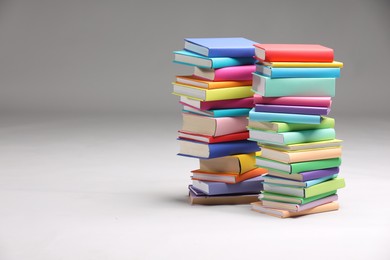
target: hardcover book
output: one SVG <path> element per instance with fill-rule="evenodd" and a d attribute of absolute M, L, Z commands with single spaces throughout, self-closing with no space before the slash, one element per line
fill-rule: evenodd
<path fill-rule="evenodd" d="M 310 209 L 297 212 L 291 212 L 291 211 L 275 209 L 264 207 L 261 202 L 257 202 L 251 203 L 252 209 L 254 211 L 272 216 L 282 218 L 286 218 L 295 217 L 312 214 L 320 213 L 338 210 L 339 208 L 339 203 L 336 201 L 329 203 L 318 206 Z"/>
<path fill-rule="evenodd" d="M 234 80 L 228 81 L 219 81 L 217 82 L 199 79 L 193 76 L 176 76 L 176 81 L 175 83 L 193 86 L 202 88 L 211 89 L 225 88 L 234 87 L 245 86 L 249 86 L 253 83 L 252 82 L 251 80 L 241 81 Z"/>
<path fill-rule="evenodd" d="M 253 93 L 250 86 L 244 86 L 224 88 L 212 89 L 206 89 L 183 84 L 173 83 L 173 92 L 172 94 L 180 96 L 185 96 L 190 98 L 199 100 L 204 101 L 208 101 L 225 100 L 252 97 Z"/>
<path fill-rule="evenodd" d="M 256 64 L 256 73 L 272 78 L 340 78 L 340 68 L 275 68 L 270 66 L 266 66 L 261 64 Z"/>
<path fill-rule="evenodd" d="M 184 96 L 180 96 L 180 103 L 183 104 L 202 110 L 222 109 L 231 108 L 251 108 L 253 107 L 254 99 L 252 96 L 250 97 L 238 99 L 225 100 L 209 101 L 204 101 L 192 99 Z"/>
<path fill-rule="evenodd" d="M 335 174 L 333 175 L 327 176 L 307 181 L 301 181 L 291 180 L 284 178 L 269 176 L 267 175 L 263 176 L 264 180 L 264 183 L 275 184 L 290 186 L 299 187 L 310 187 L 314 185 L 318 184 L 322 182 L 336 178 L 339 175 Z"/>
<path fill-rule="evenodd" d="M 256 193 L 259 194 L 262 189 L 262 178 L 263 177 L 259 176 L 234 184 L 230 184 L 219 182 L 202 181 L 198 180 L 192 180 L 192 184 L 196 189 L 200 190 L 206 194 L 209 195 L 235 194 L 241 194 L 245 193 L 250 194 Z"/>
<path fill-rule="evenodd" d="M 254 121 L 263 121 L 274 122 L 272 121 L 289 123 L 302 124 L 320 124 L 321 122 L 321 115 L 296 114 L 289 113 L 267 112 L 257 112 L 253 108 L 249 113 L 249 120 Z"/>
<path fill-rule="evenodd" d="M 282 105 L 293 106 L 302 106 L 323 107 L 330 107 L 332 102 L 330 97 L 284 97 L 286 96 L 280 97 L 265 97 L 255 94 L 254 96 L 256 105 L 257 104 Z"/>
<path fill-rule="evenodd" d="M 223 117 L 219 118 L 207 117 L 190 113 L 183 113 L 182 116 L 183 117 L 181 130 L 186 132 L 203 135 L 215 136 L 219 136 L 242 132 L 246 131 L 247 119 L 245 116 L 241 117 Z"/>
<path fill-rule="evenodd" d="M 263 61 L 274 62 L 280 61 L 289 62 L 333 62 L 334 54 L 333 49 L 321 45 L 313 44 L 259 44 L 261 43 L 253 45 L 255 46 L 255 53 L 257 58 Z"/>
<path fill-rule="evenodd" d="M 189 188 L 189 203 L 193 205 L 197 204 L 200 205 L 226 205 L 249 204 L 258 201 L 257 196 L 258 198 L 258 194 L 247 194 L 219 195 L 211 196 L 203 193 L 201 194 L 196 195 L 193 191 L 194 189 Z"/>
<path fill-rule="evenodd" d="M 275 150 L 286 151 L 295 151 L 313 149 L 321 149 L 335 147 L 340 147 L 342 143 L 342 140 L 336 139 L 329 139 L 331 140 L 319 141 L 311 142 L 299 143 L 287 145 L 282 145 L 271 143 L 260 143 L 261 147 L 265 147 L 270 148 Z"/>
<path fill-rule="evenodd" d="M 268 62 L 259 60 L 256 56 L 257 61 L 262 64 L 266 66 L 270 66 L 274 68 L 341 68 L 343 67 L 343 63 L 338 61 L 328 62 Z"/>
<path fill-rule="evenodd" d="M 254 142 L 246 140 L 240 141 L 229 142 L 208 144 L 208 143 L 197 142 L 183 139 L 179 139 L 179 155 L 189 157 L 208 159 L 226 156 L 235 154 L 248 153 L 252 153 L 260 150 L 257 144 Z"/>
<path fill-rule="evenodd" d="M 229 57 L 216 57 L 212 58 L 203 56 L 189 51 L 181 50 L 183 51 L 174 51 L 174 62 L 180 64 L 192 66 L 196 66 L 204 68 L 220 68 L 234 66 L 249 65 L 253 65 L 254 61 L 253 57 L 239 57 L 235 58 Z"/>
<path fill-rule="evenodd" d="M 263 168 L 255 168 L 242 174 L 234 173 L 206 172 L 199 170 L 197 170 L 191 171 L 193 175 L 192 176 L 192 180 L 212 181 L 217 182 L 221 182 L 231 184 L 237 183 L 259 176 L 263 175 L 267 173 L 267 170 Z"/>
<path fill-rule="evenodd" d="M 239 154 L 228 156 L 211 159 L 199 159 L 199 170 L 204 172 L 219 173 L 223 173 L 242 174 L 247 172 L 256 168 L 255 163 L 255 153 L 251 153 L 247 154 Z"/>
<path fill-rule="evenodd" d="M 245 140 L 249 138 L 249 132 L 247 131 L 219 136 L 215 136 L 198 134 L 189 132 L 182 131 L 178 131 L 178 137 L 181 139 L 186 139 L 200 142 L 209 143 L 217 143 L 234 141 Z"/>
<path fill-rule="evenodd" d="M 339 173 L 339 167 L 334 167 L 332 168 L 326 168 L 324 169 L 307 171 L 294 174 L 290 174 L 286 172 L 279 171 L 274 169 L 270 170 L 269 168 L 267 176 L 273 177 L 277 177 L 286 179 L 299 181 L 304 182 L 317 179 L 331 176 L 336 175 Z"/>
<path fill-rule="evenodd" d="M 330 107 L 321 107 L 299 106 L 295 106 L 279 105 L 257 104 L 255 106 L 254 112 L 261 112 L 282 113 L 294 114 L 315 115 L 328 115 L 330 111 Z"/>
<path fill-rule="evenodd" d="M 184 49 L 193 52 L 197 53 L 204 56 L 211 57 L 253 57 L 255 54 L 255 49 L 253 45 L 256 43 L 248 39 L 240 37 L 230 37 L 228 38 L 185 38 L 185 44 Z"/>
<path fill-rule="evenodd" d="M 268 192 L 264 191 L 259 195 L 259 199 L 263 201 L 265 200 L 282 202 L 289 203 L 302 204 L 306 204 L 319 199 L 334 195 L 336 194 L 337 190 L 336 190 L 324 193 L 308 198 L 305 198 L 275 193 Z"/>
<path fill-rule="evenodd" d="M 183 112 L 187 112 L 211 117 L 233 117 L 248 116 L 249 114 L 250 109 L 248 108 L 237 108 L 208 110 L 201 110 L 191 107 L 192 106 L 183 105 Z"/>
<path fill-rule="evenodd" d="M 256 65 L 244 65 L 242 66 L 235 66 L 227 67 L 216 69 L 211 69 L 196 67 L 194 67 L 194 71 L 193 75 L 199 78 L 213 81 L 217 82 L 222 81 L 248 81 L 246 80 L 252 81 L 252 74 L 256 69 Z"/>
<path fill-rule="evenodd" d="M 332 118 L 323 116 L 321 120 L 320 124 L 299 124 L 291 123 L 277 122 L 273 122 L 257 121 L 249 120 L 248 127 L 257 130 L 268 131 L 277 132 L 275 133 L 287 132 L 307 130 L 311 130 L 329 128 L 334 128 L 335 126 L 335 120 Z"/>
<path fill-rule="evenodd" d="M 342 151 L 341 147 L 327 148 L 323 149 L 292 151 L 288 152 L 271 149 L 266 147 L 261 147 L 261 157 L 272 160 L 278 161 L 284 163 L 292 163 L 309 161 L 326 159 L 335 158 L 341 157 Z"/>
<path fill-rule="evenodd" d="M 266 200 L 262 201 L 263 206 L 266 207 L 276 209 L 286 210 L 294 212 L 299 212 L 301 211 L 310 209 L 321 205 L 335 201 L 338 199 L 338 195 L 331 195 L 333 196 L 329 196 L 304 204 L 299 204 L 280 202 L 270 201 Z"/>
<path fill-rule="evenodd" d="M 301 97 L 305 96 L 310 97 L 335 97 L 335 78 L 278 78 L 274 79 L 254 73 L 253 78 L 252 89 L 258 94 L 265 97 L 271 97 L 294 96 Z"/>

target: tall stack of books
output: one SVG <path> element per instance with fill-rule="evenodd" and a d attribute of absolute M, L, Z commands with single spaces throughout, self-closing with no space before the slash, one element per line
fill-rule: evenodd
<path fill-rule="evenodd" d="M 252 73 L 256 70 L 254 55 L 254 42 L 244 38 L 186 38 L 184 50 L 174 52 L 174 62 L 194 67 L 192 75 L 177 76 L 173 86 L 173 94 L 178 95 L 183 106 L 182 114 L 183 118 L 183 124 L 178 136 L 180 150 L 179 155 L 199 159 L 199 169 L 192 170 L 192 182 L 189 186 L 189 199 L 191 204 L 239 204 L 255 202 L 262 188 L 262 175 L 266 173 L 265 169 L 256 167 L 255 160 L 255 154 L 259 149 L 256 142 L 248 140 L 249 134 L 247 128 L 249 111 L 254 107 L 254 101 L 252 89 Z"/>
<path fill-rule="evenodd" d="M 257 60 L 256 71 L 253 75 L 253 83 L 252 87 L 257 96 L 255 107 L 250 111 L 248 128 L 250 133 L 250 140 L 258 142 L 261 148 L 261 155 L 256 157 L 256 164 L 269 170 L 268 174 L 264 177 L 264 190 L 259 197 L 260 201 L 252 203 L 252 209 L 259 212 L 280 217 L 288 217 L 336 210 L 339 208 L 337 190 L 346 186 L 343 178 L 338 177 L 339 169 L 341 162 L 341 140 L 335 139 L 335 120 L 327 116 L 330 111 L 332 99 L 335 95 L 335 79 L 340 76 L 340 69 L 343 64 L 333 60 L 334 54 L 333 49 L 318 45 L 290 44 L 255 44 L 255 51 Z"/>

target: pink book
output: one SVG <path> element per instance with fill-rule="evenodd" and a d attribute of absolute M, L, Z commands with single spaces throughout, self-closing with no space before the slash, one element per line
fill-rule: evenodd
<path fill-rule="evenodd" d="M 254 107 L 254 101 L 253 97 L 244 98 L 240 99 L 225 100 L 211 101 L 202 101 L 191 99 L 187 97 L 182 96 L 180 97 L 180 101 L 179 103 L 193 107 L 202 110 L 222 109 L 235 108 L 250 108 Z"/>
<path fill-rule="evenodd" d="M 332 102 L 330 97 L 287 97 L 289 96 L 281 97 L 263 97 L 259 95 L 255 95 L 254 100 L 255 104 L 264 104 L 279 105 L 300 106 L 304 106 L 325 107 L 330 107 Z"/>
<path fill-rule="evenodd" d="M 195 67 L 193 75 L 199 78 L 214 81 L 241 81 L 252 80 L 252 73 L 256 71 L 256 65 L 246 65 L 242 66 L 238 66 L 226 67 L 218 69 L 210 69 Z"/>

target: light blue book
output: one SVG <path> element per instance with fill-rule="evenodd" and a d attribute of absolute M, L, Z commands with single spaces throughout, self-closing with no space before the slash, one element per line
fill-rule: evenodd
<path fill-rule="evenodd" d="M 274 177 L 268 176 L 267 175 L 263 176 L 264 180 L 264 183 L 269 183 L 282 186 L 302 187 L 310 187 L 323 182 L 329 180 L 336 178 L 339 174 L 335 174 L 333 175 L 332 175 L 316 179 L 303 182 L 299 181 L 297 181 L 281 178 Z"/>
<path fill-rule="evenodd" d="M 276 68 L 259 64 L 256 64 L 256 73 L 272 78 L 340 78 L 340 68 L 283 68 Z"/>
<path fill-rule="evenodd" d="M 272 78 L 255 73 L 253 73 L 253 79 L 252 90 L 258 94 L 264 97 L 275 97 L 290 96 L 313 97 L 335 97 L 335 78 Z"/>
<path fill-rule="evenodd" d="M 256 112 L 253 108 L 249 113 L 249 120 L 254 121 L 278 122 L 292 123 L 305 124 L 320 124 L 321 122 L 321 115 L 315 115 L 295 114 L 283 113 L 261 112 Z"/>
<path fill-rule="evenodd" d="M 205 110 L 201 110 L 187 106 L 184 105 L 182 111 L 211 117 L 233 117 L 244 116 L 248 116 L 250 109 L 248 108 L 243 108 L 225 109 Z"/>
<path fill-rule="evenodd" d="M 253 57 L 239 57 L 235 58 L 229 57 L 208 57 L 196 54 L 188 51 L 182 50 L 183 51 L 178 51 L 172 52 L 175 54 L 174 61 L 176 63 L 192 66 L 197 66 L 203 68 L 215 68 L 213 69 L 225 67 L 245 65 L 254 64 L 255 61 Z"/>

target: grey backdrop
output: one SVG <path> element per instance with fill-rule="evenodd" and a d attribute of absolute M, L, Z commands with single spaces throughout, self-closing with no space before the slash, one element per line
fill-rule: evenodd
<path fill-rule="evenodd" d="M 173 56 L 171 52 L 182 48 L 184 37 L 208 37 L 241 36 L 263 43 L 318 43 L 334 48 L 336 59 L 344 62 L 345 66 L 342 71 L 342 78 L 337 81 L 337 93 L 333 108 L 333 114 L 377 115 L 388 112 L 390 88 L 388 84 L 390 33 L 389 5 L 387 1 L 338 1 L 321 0 L 283 1 L 261 1 L 257 0 L 225 1 L 192 0 L 188 1 L 147 1 L 31 0 L 1 0 L 0 5 L 0 113 L 46 112 L 85 113 L 138 113 L 145 111 L 161 115 L 178 114 L 177 98 L 171 95 L 171 82 L 176 74 L 191 73 L 192 69 L 170 63 Z"/>

